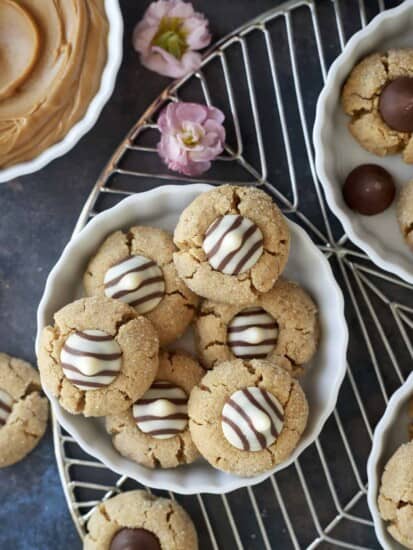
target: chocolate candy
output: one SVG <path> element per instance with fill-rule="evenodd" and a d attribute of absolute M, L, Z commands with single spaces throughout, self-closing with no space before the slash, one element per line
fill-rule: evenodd
<path fill-rule="evenodd" d="M 259 387 L 252 386 L 237 391 L 230 396 L 222 410 L 222 429 L 225 437 L 231 445 L 241 450 L 252 451 L 259 451 L 268 447 L 273 444 L 281 432 L 284 424 L 284 410 L 278 399 L 271 393 Z"/>
<path fill-rule="evenodd" d="M 245 272 L 252 268 L 259 259 L 263 252 L 263 236 L 261 231 L 256 224 L 249 219 L 239 215 L 229 214 L 216 219 L 210 226 L 206 232 L 202 247 L 210 264 L 214 269 L 228 275 L 237 275 Z"/>
<path fill-rule="evenodd" d="M 228 325 L 227 336 L 228 345 L 234 355 L 246 359 L 252 359 L 265 358 L 272 352 L 276 345 L 278 334 L 278 326 L 274 318 L 263 309 L 259 307 L 251 307 L 243 310 L 234 317 Z"/>
<path fill-rule="evenodd" d="M 370 164 L 365 164 L 357 167 L 350 172 L 345 181 L 343 188 L 343 197 L 348 206 L 353 210 L 365 215 L 374 215 L 380 213 L 390 206 L 394 199 L 395 195 L 395 186 L 392 176 L 384 169 L 378 165 Z"/>
<path fill-rule="evenodd" d="M 113 538 L 110 545 L 110 550 L 161 550 L 159 539 L 151 532 L 142 528 L 123 528 L 116 533 Z"/>
<path fill-rule="evenodd" d="M 158 439 L 168 439 L 185 430 L 188 422 L 187 407 L 188 397 L 185 391 L 181 388 L 167 381 L 158 380 L 153 383 L 151 387 L 133 407 L 133 415 L 138 428 L 144 433 Z"/>
<path fill-rule="evenodd" d="M 69 335 L 65 342 L 60 355 L 61 364 L 65 377 L 74 385 L 82 390 L 95 390 L 106 386 L 113 382 L 118 375 L 121 367 L 121 362 L 122 352 L 120 346 L 112 336 L 103 331 L 88 329 L 90 330 L 78 331 Z"/>
<path fill-rule="evenodd" d="M 390 128 L 402 132 L 413 132 L 413 78 L 409 77 L 399 77 L 388 83 L 384 88 L 381 93 L 379 101 L 379 111 L 383 119 Z"/>
<path fill-rule="evenodd" d="M 153 310 L 160 302 L 163 298 L 165 293 L 165 284 L 163 274 L 160 268 L 154 261 L 143 256 L 138 255 L 129 257 L 117 263 L 107 270 L 104 277 L 104 287 L 106 296 L 111 298 L 120 300 L 133 306 L 139 313 L 143 314 Z"/>
<path fill-rule="evenodd" d="M 10 414 L 11 413 L 14 400 L 6 391 L 0 389 L 0 428 L 5 425 Z"/>

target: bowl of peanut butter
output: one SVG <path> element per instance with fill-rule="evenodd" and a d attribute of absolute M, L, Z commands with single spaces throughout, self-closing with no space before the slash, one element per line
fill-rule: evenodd
<path fill-rule="evenodd" d="M 68 152 L 95 123 L 103 107 L 112 94 L 122 56 L 122 44 L 123 24 L 118 0 L 0 0 L 0 183 L 38 170 L 56 158 Z"/>

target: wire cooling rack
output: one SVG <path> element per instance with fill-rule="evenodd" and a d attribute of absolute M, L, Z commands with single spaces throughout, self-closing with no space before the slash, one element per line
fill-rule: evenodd
<path fill-rule="evenodd" d="M 86 202 L 75 229 L 79 231 L 92 216 L 114 204 L 127 195 L 165 183 L 206 182 L 217 185 L 225 182 L 261 185 L 271 194 L 287 215 L 304 227 L 329 260 L 346 299 L 346 315 L 351 334 L 347 371 L 336 408 L 318 440 L 290 467 L 256 487 L 243 489 L 224 496 L 201 495 L 176 497 L 191 514 L 197 526 L 201 549 L 224 549 L 379 548 L 366 502 L 366 463 L 370 450 L 373 429 L 382 415 L 389 397 L 403 381 L 411 368 L 413 316 L 411 286 L 375 267 L 364 254 L 349 242 L 340 225 L 328 210 L 315 172 L 311 135 L 316 99 L 325 79 L 327 67 L 340 52 L 349 37 L 379 11 L 391 5 L 371 0 L 316 1 L 288 1 L 247 24 L 220 42 L 207 55 L 199 72 L 171 86 L 150 106 L 114 154 Z M 161 165 L 154 148 L 158 137 L 154 123 L 159 109 L 167 102 L 179 99 L 213 103 L 226 113 L 228 141 L 225 152 L 204 179 L 180 178 L 167 172 Z M 54 437 L 57 461 L 68 505 L 79 534 L 83 537 L 86 522 L 96 504 L 120 491 L 136 487 L 136 483 L 115 474 L 89 456 L 54 422 Z"/>

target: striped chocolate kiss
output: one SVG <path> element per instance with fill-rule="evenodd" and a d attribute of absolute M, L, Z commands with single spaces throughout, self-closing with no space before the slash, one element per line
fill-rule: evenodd
<path fill-rule="evenodd" d="M 241 450 L 250 451 L 259 451 L 268 447 L 273 444 L 281 432 L 284 424 L 284 410 L 278 399 L 271 393 L 261 388 L 253 386 L 236 391 L 227 401 L 223 408 L 222 415 L 222 427 L 224 435 L 231 445 Z"/>
<path fill-rule="evenodd" d="M 155 381 L 151 387 L 140 400 L 135 403 L 133 407 L 133 414 L 137 427 L 144 433 L 158 439 L 168 439 L 185 430 L 188 422 L 187 407 L 188 396 L 183 389 L 167 381 Z"/>
<path fill-rule="evenodd" d="M 107 270 L 104 279 L 104 287 L 106 296 L 114 299 L 118 299 L 136 308 L 137 312 L 142 314 L 153 310 L 163 298 L 165 291 L 165 284 L 163 274 L 160 268 L 154 261 L 142 256 L 131 256 L 117 263 Z"/>
<path fill-rule="evenodd" d="M 5 425 L 10 414 L 11 413 L 14 400 L 6 391 L 0 389 L 0 428 Z"/>
<path fill-rule="evenodd" d="M 277 343 L 278 333 L 278 326 L 274 318 L 262 308 L 258 307 L 251 307 L 243 310 L 232 319 L 228 326 L 227 333 L 227 343 L 232 353 L 237 357 L 245 359 L 253 359 L 266 358 L 274 349 Z"/>
<path fill-rule="evenodd" d="M 73 333 L 67 338 L 60 354 L 60 359 L 64 375 L 73 385 L 82 390 L 95 390 L 106 386 L 113 382 L 119 373 L 121 366 L 121 360 L 122 352 L 119 345 L 112 336 L 101 330 L 85 330 Z"/>
<path fill-rule="evenodd" d="M 214 269 L 225 274 L 234 275 L 245 272 L 252 268 L 263 253 L 263 236 L 261 231 L 256 224 L 244 216 L 229 214 L 216 219 L 210 226 L 206 232 L 202 246 L 210 264 Z"/>

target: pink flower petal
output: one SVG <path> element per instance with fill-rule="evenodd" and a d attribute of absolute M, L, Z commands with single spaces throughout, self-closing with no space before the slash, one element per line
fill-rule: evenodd
<path fill-rule="evenodd" d="M 202 16 L 197 16 L 186 20 L 183 25 L 186 32 L 188 33 L 186 38 L 189 48 L 193 50 L 197 50 L 202 49 L 209 45 L 211 40 L 211 36 L 208 29 L 208 21 Z"/>
<path fill-rule="evenodd" d="M 224 116 L 218 109 L 195 103 L 176 102 L 168 104 L 160 114 L 158 120 L 158 126 L 161 133 L 161 139 L 158 145 L 158 151 L 161 157 L 170 169 L 189 175 L 198 175 L 210 168 L 211 162 L 223 151 L 225 140 L 225 129 L 217 120 L 223 120 Z"/>
<path fill-rule="evenodd" d="M 211 165 L 211 162 L 189 162 L 185 168 L 181 172 L 188 176 L 196 176 L 200 175 L 210 169 Z"/>
<path fill-rule="evenodd" d="M 195 12 L 193 7 L 191 3 L 183 2 L 179 1 L 174 3 L 174 5 L 170 7 L 169 14 L 168 12 L 168 17 L 176 17 L 184 19 L 188 18 L 193 16 Z"/>
<path fill-rule="evenodd" d="M 225 119 L 225 116 L 222 111 L 218 109 L 215 107 L 209 107 L 209 111 L 208 118 L 213 120 L 217 122 L 221 126 Z"/>
<path fill-rule="evenodd" d="M 147 27 L 142 25 L 139 23 L 135 28 L 133 33 L 132 42 L 135 50 L 142 54 L 148 54 L 150 51 L 152 41 L 157 31 L 157 28 L 152 26 Z"/>
<path fill-rule="evenodd" d="M 159 21 L 163 17 L 167 16 L 171 9 L 171 4 L 177 3 L 173 0 L 160 0 L 151 3 L 148 7 L 143 17 L 143 20 L 150 18 Z"/>
<path fill-rule="evenodd" d="M 206 120 L 208 113 L 207 106 L 195 103 L 184 102 L 176 103 L 176 115 L 179 120 L 181 124 L 185 121 L 190 121 L 198 124 L 202 124 Z"/>

